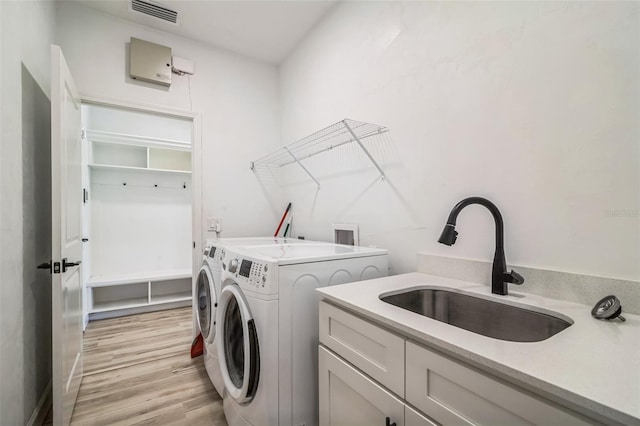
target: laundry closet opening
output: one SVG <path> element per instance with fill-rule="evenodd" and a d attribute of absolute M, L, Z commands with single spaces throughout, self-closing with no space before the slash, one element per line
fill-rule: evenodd
<path fill-rule="evenodd" d="M 83 276 L 85 297 L 84 324 L 91 320 L 100 319 L 190 305 L 192 300 L 192 278 L 194 233 L 192 224 L 194 197 L 192 173 L 193 163 L 194 119 L 190 117 L 91 102 L 82 102 L 83 153 Z"/>

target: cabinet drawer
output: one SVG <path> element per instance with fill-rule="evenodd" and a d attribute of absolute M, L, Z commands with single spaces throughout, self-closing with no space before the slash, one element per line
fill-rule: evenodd
<path fill-rule="evenodd" d="M 404 426 L 404 403 L 399 399 L 324 347 L 319 346 L 319 426 L 366 426 L 385 425 L 386 418 L 389 417 L 389 424 L 394 423 L 398 426 Z"/>
<path fill-rule="evenodd" d="M 558 406 L 473 369 L 411 342 L 406 343 L 406 400 L 420 410 L 438 422 L 447 425 L 564 425 L 588 425 L 587 420 Z"/>
<path fill-rule="evenodd" d="M 326 303 L 321 301 L 319 312 L 319 341 L 325 345 L 398 395 L 404 397 L 404 374 L 405 343 L 404 339 L 378 327 L 349 313 Z"/>

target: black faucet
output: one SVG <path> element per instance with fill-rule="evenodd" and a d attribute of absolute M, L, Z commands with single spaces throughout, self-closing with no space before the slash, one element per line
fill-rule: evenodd
<path fill-rule="evenodd" d="M 451 211 L 446 224 L 438 241 L 443 244 L 450 246 L 455 243 L 458 233 L 455 229 L 457 217 L 461 210 L 471 204 L 480 204 L 487 208 L 491 213 L 495 221 L 496 239 L 496 246 L 492 269 L 492 293 L 502 295 L 508 295 L 508 289 L 507 282 L 519 285 L 524 284 L 524 278 L 513 270 L 507 273 L 504 249 L 504 228 L 502 216 L 495 204 L 485 198 L 477 197 L 469 197 L 457 203 Z"/>

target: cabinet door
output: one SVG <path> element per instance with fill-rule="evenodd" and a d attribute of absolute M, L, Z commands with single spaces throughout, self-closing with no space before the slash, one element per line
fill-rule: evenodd
<path fill-rule="evenodd" d="M 319 351 L 319 426 L 341 426 L 345 425 L 356 426 L 382 426 L 395 423 L 396 426 L 404 426 L 404 405 L 402 401 L 321 345 Z M 388 416 L 389 422 L 385 421 Z"/>
<path fill-rule="evenodd" d="M 425 416 L 407 405 L 405 405 L 405 426 L 439 426 L 439 424 L 429 419 Z"/>
<path fill-rule="evenodd" d="M 398 395 L 404 398 L 405 386 L 404 374 L 405 362 L 405 343 L 404 339 L 377 326 L 325 302 L 321 302 L 319 310 L 319 336 L 320 342 L 362 371 Z"/>
<path fill-rule="evenodd" d="M 442 424 L 471 426 L 476 425 L 545 425 L 582 426 L 593 423 L 577 414 L 566 410 L 550 402 L 451 359 L 429 349 L 407 342 L 406 349 L 406 401 Z"/>

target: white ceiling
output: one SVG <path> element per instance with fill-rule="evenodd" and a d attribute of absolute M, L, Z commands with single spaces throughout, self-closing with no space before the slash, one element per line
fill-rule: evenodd
<path fill-rule="evenodd" d="M 178 12 L 178 26 L 131 10 L 129 0 L 75 0 L 85 5 L 134 22 L 232 51 L 254 58 L 277 64 L 281 62 L 328 11 L 336 0 L 163 0 L 155 3 Z"/>

